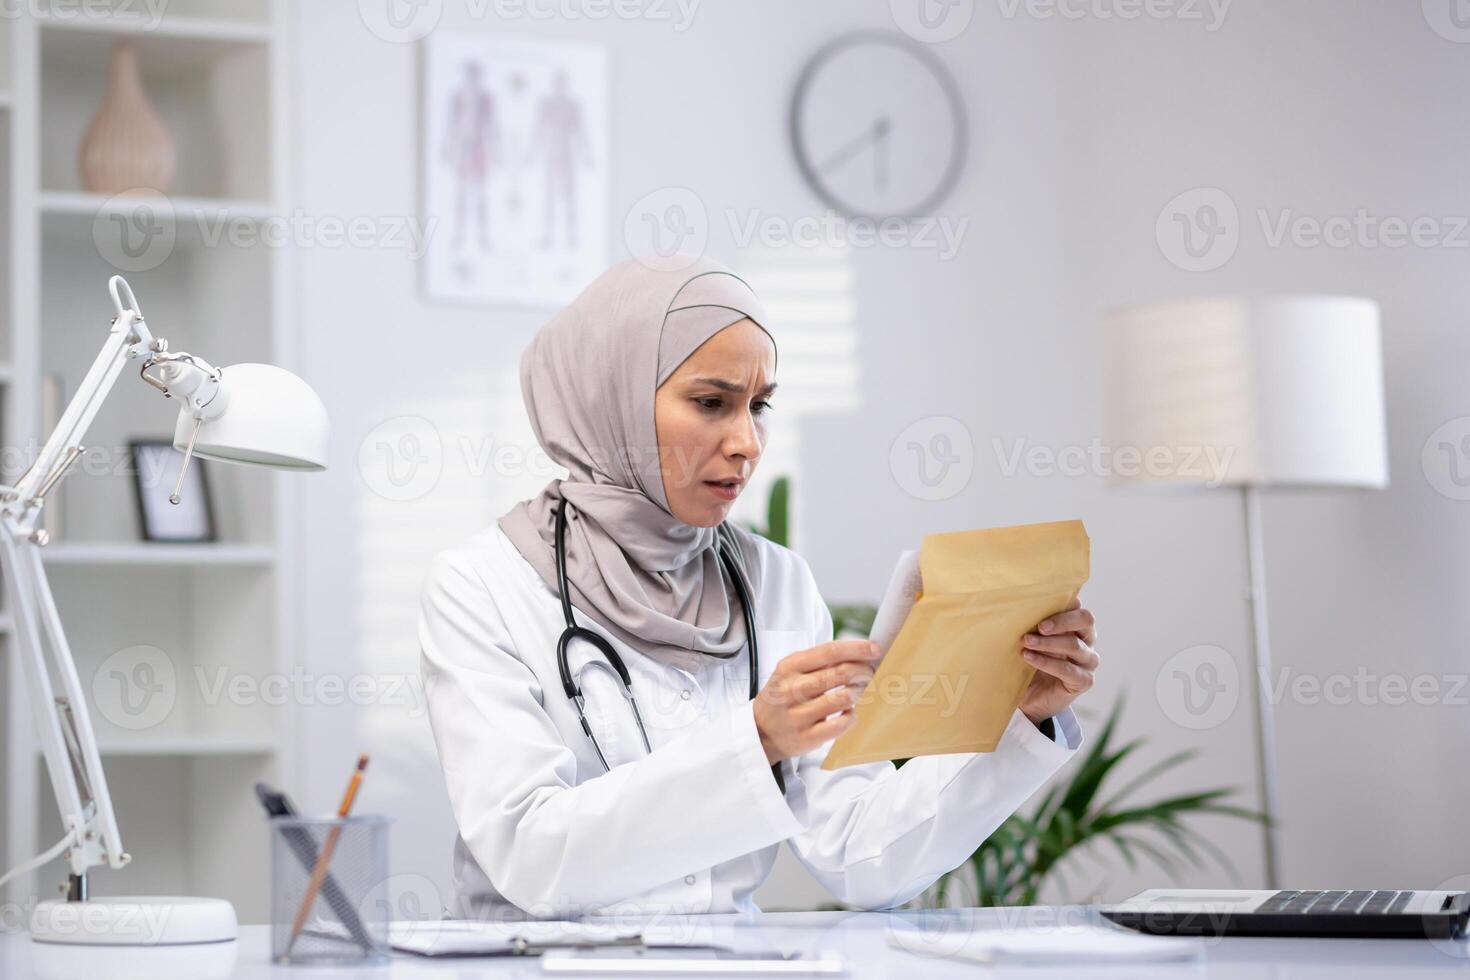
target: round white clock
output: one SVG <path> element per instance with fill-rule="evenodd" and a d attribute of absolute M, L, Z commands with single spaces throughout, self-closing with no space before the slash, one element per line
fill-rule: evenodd
<path fill-rule="evenodd" d="M 902 35 L 878 31 L 862 31 L 836 38 L 817 52 L 801 73 L 793 96 L 790 125 L 794 152 L 803 176 L 826 205 L 849 217 L 904 218 L 930 214 L 956 183 L 968 149 L 965 107 L 954 78 L 929 49 Z"/>

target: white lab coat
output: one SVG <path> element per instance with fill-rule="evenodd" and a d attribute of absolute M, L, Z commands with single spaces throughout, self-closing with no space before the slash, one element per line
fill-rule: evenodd
<path fill-rule="evenodd" d="M 629 706 L 590 643 L 574 642 L 569 661 L 586 694 L 588 718 L 613 769 L 605 773 L 559 680 L 554 650 L 564 625 L 558 599 L 496 524 L 435 557 L 426 585 L 419 628 L 429 716 L 459 833 L 454 852 L 455 915 L 518 914 L 506 903 L 534 916 L 754 911 L 752 893 L 766 878 L 784 840 L 811 874 L 845 904 L 870 909 L 901 905 L 955 867 L 1074 754 L 1082 735 L 1071 709 L 1057 717 L 1054 743 L 1017 710 L 995 752 L 921 757 L 898 769 L 886 762 L 821 771 L 827 745 L 783 764 L 784 799 L 761 749 L 749 697 L 747 656 L 718 660 L 693 654 L 683 667 L 665 665 L 609 637 L 628 667 L 653 751 L 645 753 Z M 756 607 L 762 685 L 782 657 L 831 639 L 832 620 L 803 558 L 762 538 L 766 562 Z M 574 609 L 576 622 L 606 636 L 601 627 Z"/>

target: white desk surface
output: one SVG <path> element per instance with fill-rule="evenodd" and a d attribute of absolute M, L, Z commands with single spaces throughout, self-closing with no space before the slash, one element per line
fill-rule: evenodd
<path fill-rule="evenodd" d="M 889 920 L 946 933 L 997 924 L 1004 916 L 1047 911 L 1008 909 L 857 913 L 835 912 L 767 913 L 744 919 L 731 915 L 663 917 L 657 925 L 694 941 L 795 950 L 833 949 L 846 959 L 850 978 L 1003 978 L 1090 977 L 1147 980 L 1179 977 L 1329 980 L 1390 977 L 1400 980 L 1429 976 L 1470 975 L 1470 944 L 1419 940 L 1227 939 L 1209 941 L 1199 962 L 1119 966 L 986 967 L 970 961 L 916 955 L 889 947 L 883 937 Z M 387 965 L 366 968 L 286 967 L 271 964 L 268 926 L 243 926 L 238 941 L 210 946 L 145 949 L 64 947 L 35 944 L 24 934 L 0 935 L 0 978 L 7 980 L 142 980 L 240 978 L 283 980 L 287 978 L 454 978 L 458 980 L 481 976 L 543 977 L 536 958 L 432 959 L 396 954 Z"/>

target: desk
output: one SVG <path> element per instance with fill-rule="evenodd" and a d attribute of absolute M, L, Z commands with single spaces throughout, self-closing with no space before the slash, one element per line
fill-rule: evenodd
<path fill-rule="evenodd" d="M 768 945 L 786 950 L 827 948 L 839 951 L 848 961 L 849 976 L 857 978 L 985 978 L 1108 977 L 1131 980 L 1174 977 L 1327 980 L 1347 978 L 1470 976 L 1470 945 L 1397 940 L 1228 939 L 1212 941 L 1198 967 L 1181 964 L 1103 969 L 1098 967 L 985 969 L 974 963 L 914 955 L 887 946 L 882 933 L 891 918 L 934 929 L 963 929 L 1001 922 L 1005 917 L 1048 909 L 853 912 L 766 913 L 747 919 L 732 915 L 663 917 L 657 927 L 735 945 Z M 293 980 L 433 978 L 463 980 L 480 976 L 533 978 L 543 976 L 535 958 L 433 960 L 396 954 L 387 966 L 354 970 L 317 967 L 276 967 L 269 961 L 269 927 L 243 926 L 237 942 L 212 946 L 143 950 L 40 946 L 24 935 L 0 935 L 0 976 L 8 980 L 91 980 L 248 978 L 252 980 Z"/>

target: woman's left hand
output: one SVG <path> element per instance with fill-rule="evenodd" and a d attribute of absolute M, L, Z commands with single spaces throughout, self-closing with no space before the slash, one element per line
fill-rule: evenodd
<path fill-rule="evenodd" d="M 1019 705 L 1025 715 L 1037 725 L 1061 712 L 1092 686 L 1100 658 L 1092 646 L 1096 641 L 1095 618 L 1091 611 L 1081 606 L 1075 598 L 1066 610 L 1038 624 L 1036 631 L 1023 637 L 1022 657 L 1038 669 Z"/>

